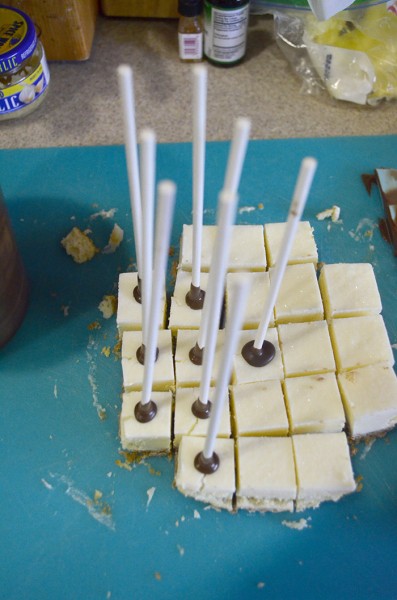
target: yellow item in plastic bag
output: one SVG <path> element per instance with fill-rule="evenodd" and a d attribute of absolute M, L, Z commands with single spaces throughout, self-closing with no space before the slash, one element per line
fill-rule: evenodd
<path fill-rule="evenodd" d="M 309 54 L 315 67 L 333 97 L 363 104 L 375 104 L 381 100 L 397 98 L 397 15 L 383 4 L 373 7 L 357 10 L 344 11 L 326 21 L 318 22 L 314 16 L 309 16 L 306 23 L 305 40 Z M 349 79 L 352 93 L 349 95 Z"/>

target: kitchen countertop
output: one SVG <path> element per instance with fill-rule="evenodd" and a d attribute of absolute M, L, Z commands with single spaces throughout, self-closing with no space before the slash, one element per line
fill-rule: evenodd
<path fill-rule="evenodd" d="M 190 85 L 190 65 L 179 62 L 177 51 L 176 20 L 148 20 L 99 17 L 90 60 L 81 63 L 51 62 L 50 67 L 52 81 L 47 98 L 37 110 L 26 118 L 0 124 L 0 148 L 104 145 L 123 144 L 123 134 L 116 71 L 117 65 L 123 62 L 131 64 L 134 70 L 137 127 L 151 126 L 155 131 L 159 142 L 182 142 L 191 140 Z M 238 116 L 246 116 L 252 119 L 252 139 L 260 139 L 397 134 L 397 102 L 385 103 L 375 108 L 364 107 L 331 99 L 325 92 L 315 96 L 303 93 L 301 81 L 294 73 L 276 44 L 272 17 L 251 15 L 246 58 L 242 64 L 226 69 L 209 65 L 208 81 L 207 140 L 227 140 L 231 138 L 233 120 Z"/>

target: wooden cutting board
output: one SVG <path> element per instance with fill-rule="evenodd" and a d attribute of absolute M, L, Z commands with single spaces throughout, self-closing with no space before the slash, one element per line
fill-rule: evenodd
<path fill-rule="evenodd" d="M 47 60 L 85 60 L 89 58 L 95 31 L 95 26 L 98 9 L 98 0 L 7 0 L 6 4 L 13 7 L 18 8 L 28 14 L 32 19 L 37 27 L 38 33 L 45 49 Z"/>

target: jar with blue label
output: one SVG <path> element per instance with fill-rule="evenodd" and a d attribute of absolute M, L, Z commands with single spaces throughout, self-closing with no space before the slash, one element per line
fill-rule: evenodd
<path fill-rule="evenodd" d="M 50 78 L 48 67 L 43 47 L 37 36 L 35 27 L 30 17 L 18 9 L 0 5 L 0 121 L 25 116 L 37 108 L 44 98 L 48 89 Z"/>

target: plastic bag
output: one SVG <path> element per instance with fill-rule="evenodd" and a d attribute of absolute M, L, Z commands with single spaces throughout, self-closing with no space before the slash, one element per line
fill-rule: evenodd
<path fill-rule="evenodd" d="M 321 22 L 308 10 L 298 10 L 268 7 L 267 11 L 274 15 L 276 41 L 290 64 L 302 79 L 304 92 L 313 94 L 325 88 L 332 97 L 362 105 L 366 104 L 375 105 L 384 100 L 397 99 L 397 22 L 396 5 L 385 4 L 364 8 L 353 8 L 341 12 L 327 20 Z"/>

